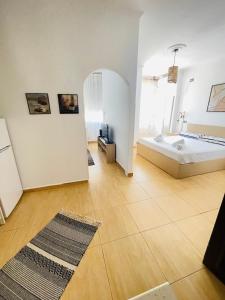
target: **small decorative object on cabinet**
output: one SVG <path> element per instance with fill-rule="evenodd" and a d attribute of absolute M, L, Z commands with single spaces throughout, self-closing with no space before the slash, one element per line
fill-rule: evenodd
<path fill-rule="evenodd" d="M 106 156 L 106 159 L 108 163 L 110 163 L 115 162 L 116 158 L 116 147 L 115 143 L 108 143 L 104 138 L 99 136 L 98 139 L 98 149 L 101 151 L 105 152 Z"/>

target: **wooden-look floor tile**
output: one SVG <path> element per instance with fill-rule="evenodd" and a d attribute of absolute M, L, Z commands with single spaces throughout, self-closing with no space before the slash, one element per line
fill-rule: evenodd
<path fill-rule="evenodd" d="M 149 181 L 144 181 L 139 183 L 144 190 L 148 193 L 150 197 L 156 197 L 165 196 L 169 195 L 175 191 L 172 189 L 170 184 L 165 180 L 147 180 Z"/>
<path fill-rule="evenodd" d="M 163 211 L 157 206 L 153 200 L 149 199 L 149 200 L 142 201 L 130 204 L 127 205 L 129 211 L 137 225 L 139 230 L 142 231 L 160 226 L 170 223 L 171 221 Z"/>
<path fill-rule="evenodd" d="M 205 270 L 195 272 L 201 268 L 201 254 L 210 236 L 210 229 L 214 224 L 225 189 L 225 171 L 210 173 L 179 180 L 173 178 L 140 156 L 134 156 L 134 176 L 130 178 L 126 177 L 117 164 L 106 164 L 104 153 L 99 153 L 95 144 L 91 144 L 90 149 L 96 165 L 89 168 L 89 183 L 78 183 L 47 190 L 31 192 L 26 192 L 8 219 L 6 225 L 0 227 L 0 268 L 4 264 L 40 230 L 62 209 L 94 220 L 98 219 L 104 223 L 97 232 L 78 268 L 67 288 L 62 299 L 75 300 L 126 300 L 130 297 L 145 291 L 167 280 L 180 280 L 173 285 L 178 296 L 178 300 L 220 300 L 225 299 L 224 287 L 211 275 Z M 138 231 L 149 230 L 137 235 Z M 166 225 L 173 221 L 177 221 L 172 225 Z M 187 275 L 185 279 L 179 279 Z"/>
<path fill-rule="evenodd" d="M 194 176 L 193 178 L 202 188 L 206 188 L 206 187 L 212 191 L 218 190 L 224 193 L 225 191 L 225 175 L 224 171 L 220 171 L 216 172 L 208 173 L 202 175 Z"/>
<path fill-rule="evenodd" d="M 199 251 L 200 252 L 202 257 L 203 257 L 210 238 L 213 226 L 213 225 L 204 214 L 203 214 L 185 219 L 176 223 L 179 228 L 188 238 Z"/>
<path fill-rule="evenodd" d="M 182 199 L 174 194 L 170 194 L 172 195 L 161 197 L 152 198 L 158 205 L 169 217 L 171 219 L 174 221 L 186 218 L 187 217 L 192 216 L 198 214 L 197 210 L 195 209 Z"/>
<path fill-rule="evenodd" d="M 40 208 L 40 204 L 38 194 L 36 193 L 24 193 L 17 205 L 16 207 L 7 219 L 5 225 L 1 226 L 0 227 L 0 232 L 15 229 L 31 223 L 33 222 L 36 215 L 37 210 Z"/>
<path fill-rule="evenodd" d="M 180 197 L 184 200 L 190 205 L 192 206 L 200 213 L 215 209 L 217 209 L 221 204 L 223 197 L 223 193 L 219 191 L 215 190 L 213 191 L 209 190 L 206 186 L 205 188 L 200 187 L 198 188 L 191 188 L 177 193 L 179 197 Z"/>
<path fill-rule="evenodd" d="M 76 214 L 80 214 L 83 215 L 92 211 L 94 211 L 94 207 L 93 198 L 94 191 L 89 190 L 82 186 L 79 190 L 75 187 L 72 188 L 65 191 L 65 199 L 63 205 L 64 209 L 71 210 L 73 210 Z"/>
<path fill-rule="evenodd" d="M 133 234 L 138 232 L 138 229 L 126 206 L 122 205 L 124 206 L 118 206 L 110 209 L 104 210 L 100 210 L 96 211 L 96 218 L 103 223 L 101 225 L 99 228 L 99 233 L 101 241 L 101 243 L 104 243 L 127 236 L 128 235 Z"/>
<path fill-rule="evenodd" d="M 0 268 L 13 256 L 14 240 L 14 238 L 16 234 L 16 230 L 11 230 L 9 231 L 4 231 L 0 232 Z"/>
<path fill-rule="evenodd" d="M 209 211 L 203 214 L 209 221 L 214 227 L 214 225 L 218 215 L 219 209 L 217 209 L 215 210 Z"/>
<path fill-rule="evenodd" d="M 115 241 L 103 245 L 103 250 L 108 274 L 112 293 L 114 300 L 124 300 L 141 293 L 164 282 L 165 279 L 160 269 L 142 236 L 140 234 L 134 235 Z"/>
<path fill-rule="evenodd" d="M 113 207 L 127 203 L 127 201 L 126 199 L 120 191 L 113 186 L 109 185 L 111 186 L 108 186 L 104 189 L 102 189 L 102 186 L 97 187 L 93 194 L 93 201 L 95 209 L 96 210 L 108 209 Z"/>
<path fill-rule="evenodd" d="M 189 276 L 173 284 L 172 287 L 176 295 L 178 300 L 225 300 L 225 286 L 214 276 L 208 271 L 204 269 Z"/>
<path fill-rule="evenodd" d="M 20 250 L 22 248 L 39 232 L 39 228 L 35 225 L 31 225 L 33 226 L 27 226 L 21 227 L 15 230 L 15 234 L 11 245 L 10 250 L 12 254 L 12 256 L 16 255 Z M 6 260 L 5 263 L 7 262 Z"/>
<path fill-rule="evenodd" d="M 109 283 L 108 280 L 102 251 L 101 247 L 94 247 L 87 250 L 79 266 L 71 280 L 68 285 L 61 299 L 64 300 L 112 300 Z"/>
<path fill-rule="evenodd" d="M 134 202 L 144 200 L 149 198 L 149 196 L 139 184 L 131 184 L 127 185 L 120 185 L 119 188 L 120 190 L 123 194 L 127 201 L 128 202 Z"/>
<path fill-rule="evenodd" d="M 199 254 L 192 244 L 177 227 L 173 224 L 168 224 L 170 225 L 163 226 L 159 228 L 144 232 L 143 235 L 159 264 L 168 281 L 173 282 L 183 277 L 187 276 L 196 271 L 202 268 L 201 259 Z"/>

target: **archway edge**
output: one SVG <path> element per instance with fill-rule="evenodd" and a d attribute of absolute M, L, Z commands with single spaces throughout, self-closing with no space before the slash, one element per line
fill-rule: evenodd
<path fill-rule="evenodd" d="M 83 82 L 84 86 L 90 75 L 96 72 L 105 72 L 103 71 L 114 73 L 114 76 L 117 76 L 121 83 L 123 82 L 124 88 L 126 88 L 127 94 L 127 106 L 125 110 L 122 110 L 126 112 L 127 116 L 127 130 L 125 125 L 125 129 L 126 133 L 125 136 L 123 131 L 122 134 L 118 134 L 115 143 L 121 144 L 123 145 L 118 149 L 123 149 L 127 147 L 128 145 L 127 154 L 125 155 L 121 153 L 118 157 L 119 160 L 117 161 L 119 164 L 124 170 L 126 175 L 134 174 L 133 173 L 133 125 L 131 115 L 131 93 L 130 86 L 126 78 L 118 72 L 115 70 L 111 68 L 96 68 L 91 71 L 85 78 Z M 115 118 L 113 119 L 111 113 L 111 119 L 112 123 L 109 123 L 115 125 L 114 129 L 119 127 L 118 126 L 117 122 L 113 123 L 113 120 L 115 120 Z M 124 114 L 121 118 L 121 120 L 120 124 L 123 124 L 124 120 Z M 125 138 L 121 139 L 122 135 Z M 123 140 L 122 144 L 121 141 L 121 140 Z M 110 97 L 108 98 L 106 99 L 110 99 Z"/>
<path fill-rule="evenodd" d="M 88 77 L 89 75 L 95 72 L 101 71 L 105 71 L 104 70 L 113 72 L 120 76 L 128 86 L 129 88 L 130 86 L 129 82 L 125 76 L 121 74 L 122 73 L 117 70 L 113 68 L 109 67 L 98 67 L 100 68 L 96 68 L 89 72 L 90 73 L 86 72 L 85 71 L 86 75 L 84 77 L 84 82 Z"/>

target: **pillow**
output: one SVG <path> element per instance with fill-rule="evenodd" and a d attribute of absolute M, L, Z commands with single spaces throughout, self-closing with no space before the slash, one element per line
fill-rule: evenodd
<path fill-rule="evenodd" d="M 169 136 L 169 137 L 165 139 L 165 142 L 170 145 L 176 147 L 176 145 L 180 144 L 184 144 L 184 139 L 182 137 L 178 136 Z"/>
<path fill-rule="evenodd" d="M 183 150 L 184 146 L 184 144 L 178 144 L 175 146 L 178 151 L 179 151 Z"/>
<path fill-rule="evenodd" d="M 161 134 L 155 137 L 154 138 L 155 141 L 158 142 L 162 142 L 164 140 L 162 135 Z"/>

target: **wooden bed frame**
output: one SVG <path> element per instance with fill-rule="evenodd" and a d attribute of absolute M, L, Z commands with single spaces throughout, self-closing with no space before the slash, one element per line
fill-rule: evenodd
<path fill-rule="evenodd" d="M 184 178 L 196 175 L 212 172 L 225 169 L 225 158 L 221 159 L 211 160 L 194 163 L 180 164 L 179 162 L 164 155 L 155 150 L 151 149 L 143 144 L 137 143 L 137 153 L 163 170 L 174 177 L 178 179 Z M 187 124 L 188 131 L 196 133 L 200 133 L 225 138 L 225 127 L 209 126 L 194 124 Z"/>

